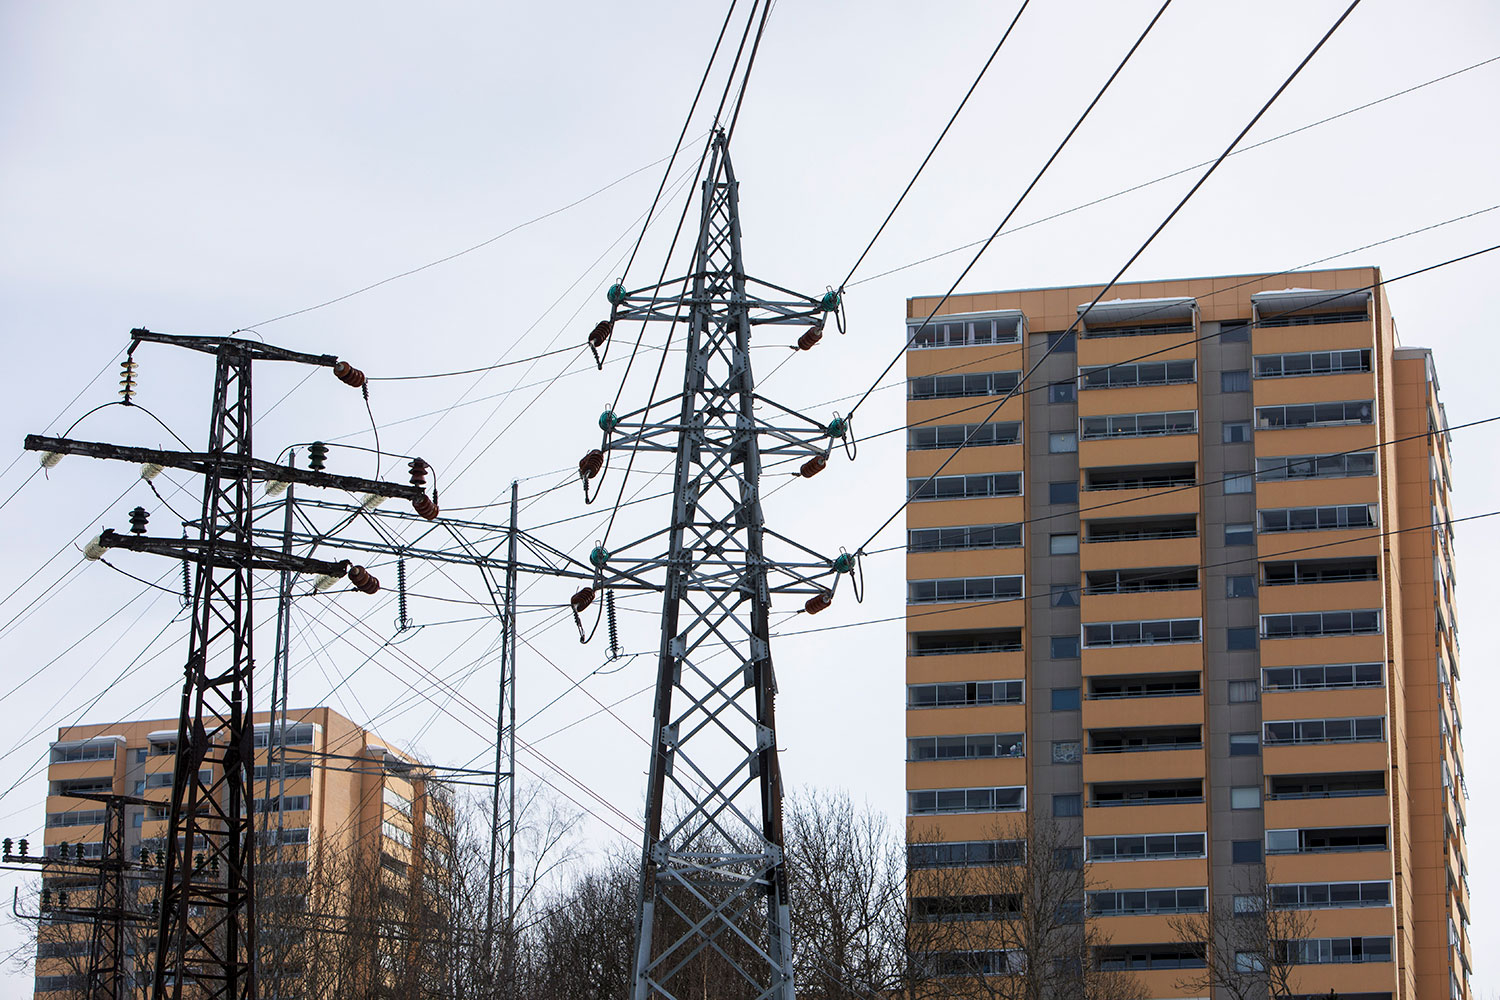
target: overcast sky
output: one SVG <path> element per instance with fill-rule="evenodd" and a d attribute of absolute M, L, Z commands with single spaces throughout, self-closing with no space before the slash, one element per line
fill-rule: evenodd
<path fill-rule="evenodd" d="M 0 3 L 0 306 L 5 364 L 0 367 L 0 469 L 28 432 L 59 431 L 112 395 L 129 328 L 216 335 L 247 328 L 279 346 L 344 357 L 374 376 L 469 369 L 576 345 L 600 317 L 653 194 L 669 154 L 725 10 L 721 4 L 263 3 L 248 11 L 194 4 L 19 3 Z M 841 282 L 1015 12 L 1013 3 L 784 3 L 771 17 L 735 139 L 748 270 L 780 285 L 815 293 Z M 44 478 L 28 453 L 0 475 L 1 522 L 0 661 L 7 665 L 0 756 L 0 834 L 36 836 L 43 818 L 45 748 L 60 724 L 174 715 L 185 640 L 175 597 L 93 563 L 82 570 L 72 546 L 144 504 L 155 532 L 174 533 L 174 515 L 124 466 L 70 458 Z M 1231 158 L 1126 275 L 1127 280 L 1283 270 L 1495 207 L 1499 61 Z M 905 297 L 947 290 L 972 250 L 875 277 L 989 235 L 1159 4 L 1037 0 L 847 294 L 849 332 L 787 362 L 763 391 L 824 419 L 872 382 L 901 345 Z M 1016 217 L 1020 226 L 1215 157 L 1341 12 L 1343 1 L 1177 2 Z M 572 351 L 479 376 L 374 384 L 370 401 L 384 450 L 420 454 L 437 466 L 445 509 L 494 503 L 516 477 L 529 497 L 522 527 L 584 514 L 537 534 L 581 556 L 600 534 L 597 508 L 585 508 L 569 468 L 599 437 L 594 420 L 621 388 L 622 365 L 598 371 Z M 298 602 L 294 705 L 328 704 L 444 764 L 483 760 L 495 693 L 492 641 L 476 575 L 413 568 L 412 617 L 427 628 L 395 647 L 389 595 Z M 628 818 L 641 807 L 653 664 L 648 655 L 605 665 L 601 640 L 583 648 L 560 609 L 572 588 L 544 579 L 521 597 L 520 734 L 538 749 L 521 762 L 590 808 L 593 846 L 636 843 Z M 844 787 L 898 821 L 903 806 L 902 627 L 894 621 L 777 641 L 783 767 L 795 787 Z M 1500 55 L 1500 10 L 1490 3 L 1366 0 L 1245 141 L 1255 143 Z M 1500 778 L 1479 763 L 1500 753 L 1500 735 L 1484 724 L 1500 693 L 1486 669 L 1500 649 L 1488 625 L 1500 588 L 1482 574 L 1500 539 L 1500 517 L 1458 526 L 1460 601 L 1477 988 L 1496 992 L 1500 864 L 1492 851 Z M 998 239 L 960 287 L 961 292 L 1086 283 L 1109 278 L 1197 177 L 1195 171 Z M 1500 275 L 1500 251 L 1389 287 L 1403 343 L 1433 347 L 1451 423 L 1495 416 L 1493 317 L 1483 297 Z M 902 500 L 902 436 L 886 435 L 813 481 L 768 483 L 771 525 L 825 552 L 859 544 Z M 266 364 L 256 371 L 258 454 L 317 438 L 374 445 L 363 403 L 330 376 Z M 195 448 L 203 441 L 212 371 L 208 358 L 153 346 L 140 350 L 140 402 Z M 1500 209 L 1327 262 L 1382 267 L 1387 278 L 1499 243 Z M 1497 424 L 1454 433 L 1457 514 L 1500 510 Z M 894 553 L 867 559 L 864 606 L 843 593 L 818 626 L 901 615 L 903 561 Z M 112 407 L 81 422 L 74 436 L 155 445 L 171 440 L 145 413 Z M 646 238 L 630 283 L 653 281 L 686 192 L 675 173 L 667 213 Z M 614 184 L 589 199 L 458 258 L 325 307 L 266 323 L 486 241 Z M 628 652 L 656 648 L 655 600 L 631 598 L 621 631 Z M 885 389 L 859 412 L 862 436 L 902 423 L 902 393 Z M 662 500 L 633 506 L 612 537 L 646 533 L 669 514 Z M 171 589 L 172 566 L 121 552 L 114 565 Z M 621 406 L 645 400 L 658 355 L 649 353 L 624 384 Z M 198 503 L 190 476 L 159 480 L 166 502 L 186 513 Z M 372 475 L 374 455 L 336 450 L 330 470 Z M 626 488 L 647 497 L 667 486 L 646 461 Z M 5 973 L 0 997 L 30 996 L 30 968 Z M 762 374 L 788 357 L 782 346 L 756 353 Z M 466 703 L 424 678 L 450 672 Z M 701 113 L 688 131 L 695 156 L 710 119 Z"/>

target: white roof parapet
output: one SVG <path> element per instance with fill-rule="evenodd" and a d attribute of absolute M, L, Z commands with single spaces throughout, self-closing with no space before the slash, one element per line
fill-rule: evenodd
<path fill-rule="evenodd" d="M 1088 302 L 1077 305 L 1077 311 L 1086 325 L 1101 327 L 1139 323 L 1146 320 L 1169 321 L 1191 320 L 1198 309 L 1196 299 L 1191 297 L 1169 297 L 1165 298 L 1127 299 L 1119 298 L 1100 302 L 1090 309 Z"/>

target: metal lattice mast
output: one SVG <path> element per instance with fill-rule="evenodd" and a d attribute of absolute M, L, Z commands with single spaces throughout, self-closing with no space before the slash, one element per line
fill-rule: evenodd
<path fill-rule="evenodd" d="M 180 711 L 176 761 L 165 840 L 166 859 L 152 990 L 153 998 L 182 996 L 183 982 L 191 977 L 204 996 L 253 1000 L 255 939 L 252 852 L 253 727 L 248 722 L 252 678 L 253 582 L 249 563 L 219 564 L 225 542 L 237 550 L 250 549 L 251 480 L 242 470 L 252 456 L 251 381 L 252 354 L 245 342 L 228 339 L 218 347 L 199 535 L 200 555 L 194 579 L 190 644 Z M 224 881 L 208 876 L 223 866 Z M 239 462 L 224 463 L 224 456 L 237 456 Z"/>
<path fill-rule="evenodd" d="M 85 995 L 88 1000 L 125 1000 L 130 977 L 126 965 L 125 935 L 126 909 L 124 827 L 124 809 L 127 799 L 123 796 L 101 796 L 95 801 L 103 801 L 106 809 L 101 856 L 93 903 L 95 914 L 92 928 Z"/>
<path fill-rule="evenodd" d="M 607 552 L 597 548 L 590 558 L 601 569 L 595 587 L 661 589 L 664 595 L 633 993 L 635 1000 L 684 997 L 690 976 L 700 993 L 712 975 L 714 995 L 792 1000 L 794 989 L 782 823 L 782 782 L 777 753 L 768 617 L 772 594 L 806 595 L 824 605 L 838 572 L 833 562 L 765 528 L 759 488 L 763 459 L 827 458 L 830 429 L 756 395 L 749 350 L 753 325 L 784 324 L 821 329 L 825 312 L 837 304 L 748 279 L 742 263 L 737 184 L 722 133 L 714 137 L 693 268 L 686 277 L 637 291 L 612 288 L 613 320 L 687 321 L 684 391 L 629 414 L 604 414 L 605 450 L 664 451 L 675 454 L 675 491 L 670 528 Z M 768 556 L 767 542 L 785 553 Z"/>

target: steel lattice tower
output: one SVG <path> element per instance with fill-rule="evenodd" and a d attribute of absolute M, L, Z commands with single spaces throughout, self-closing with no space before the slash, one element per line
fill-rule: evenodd
<path fill-rule="evenodd" d="M 808 297 L 746 277 L 742 260 L 737 184 L 723 134 L 715 134 L 693 267 L 687 276 L 639 290 L 611 289 L 614 322 L 636 319 L 686 323 L 686 367 L 683 391 L 632 413 L 604 415 L 605 451 L 655 451 L 675 454 L 675 494 L 670 528 L 609 552 L 597 548 L 590 558 L 600 569 L 596 587 L 661 589 L 664 595 L 633 993 L 636 1000 L 678 997 L 709 963 L 727 978 L 718 995 L 792 1000 L 794 989 L 782 822 L 783 788 L 776 747 L 775 694 L 768 621 L 772 595 L 798 595 L 824 602 L 846 561 L 836 563 L 765 528 L 761 506 L 762 461 L 827 457 L 831 429 L 756 395 L 750 360 L 751 330 L 759 324 L 782 324 L 820 329 L 836 298 Z"/>

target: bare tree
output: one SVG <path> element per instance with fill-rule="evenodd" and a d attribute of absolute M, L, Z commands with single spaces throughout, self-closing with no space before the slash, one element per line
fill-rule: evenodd
<path fill-rule="evenodd" d="M 786 828 L 795 970 L 800 994 L 833 1000 L 859 1000 L 886 993 L 898 985 L 901 964 L 905 886 L 905 866 L 897 839 L 885 817 L 872 809 L 857 807 L 845 791 L 820 793 L 803 791 L 788 800 Z"/>
<path fill-rule="evenodd" d="M 1231 895 L 1215 894 L 1206 912 L 1173 917 L 1170 924 L 1179 941 L 1191 948 L 1203 966 L 1178 980 L 1183 989 L 1205 993 L 1211 991 L 1234 1000 L 1293 997 L 1292 979 L 1298 959 L 1297 942 L 1313 935 L 1315 920 L 1310 912 L 1280 905 L 1267 882 L 1264 867 L 1259 865 L 1246 875 Z"/>
<path fill-rule="evenodd" d="M 1101 967 L 1094 957 L 1111 942 L 1096 921 L 1087 920 L 1084 909 L 1087 892 L 1103 887 L 1057 821 L 1025 813 L 996 823 L 978 847 L 946 845 L 927 830 L 910 838 L 906 945 L 907 967 L 902 991 L 912 1000 L 938 995 L 1003 1000 L 1133 1000 L 1145 995 L 1141 983 L 1128 972 Z"/>

